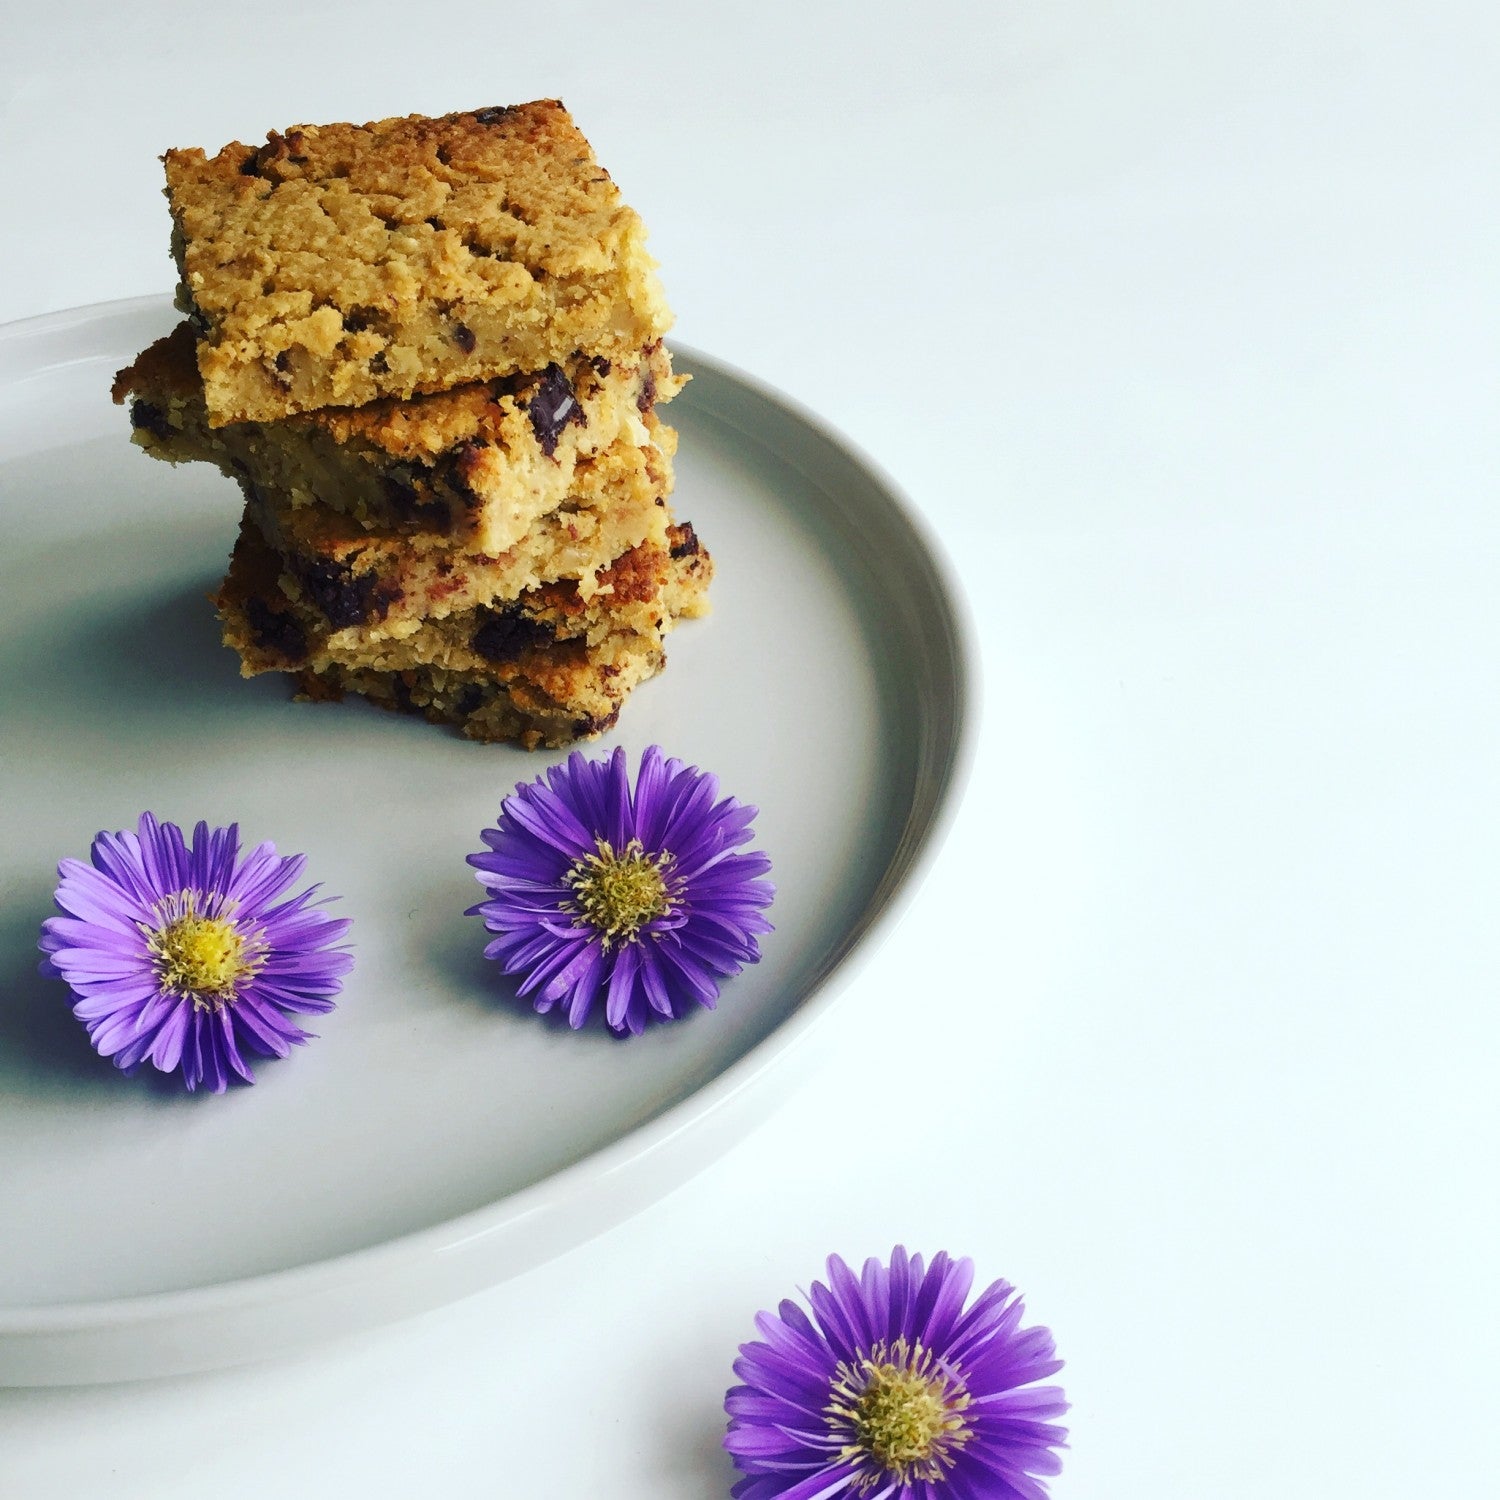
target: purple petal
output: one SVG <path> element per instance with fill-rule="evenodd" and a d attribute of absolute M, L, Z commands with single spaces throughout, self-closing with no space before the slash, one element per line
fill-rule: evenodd
<path fill-rule="evenodd" d="M 483 950 L 519 979 L 519 993 L 541 992 L 540 1010 L 564 1002 L 571 1023 L 579 1026 L 602 986 L 606 1025 L 638 1035 L 648 1017 L 676 1019 L 697 1005 L 713 1008 L 721 981 L 761 957 L 756 938 L 772 929 L 761 913 L 773 897 L 765 854 L 730 855 L 728 849 L 748 840 L 755 810 L 719 796 L 717 779 L 647 746 L 632 787 L 626 752 L 618 747 L 604 759 L 588 760 L 580 751 L 505 797 L 498 823 L 480 834 L 485 851 L 467 857 L 490 898 L 468 909 L 498 938 Z M 666 873 L 672 906 L 604 957 L 587 956 L 559 932 L 559 916 L 572 897 L 564 881 L 571 865 L 602 842 L 618 852 L 637 839 L 648 853 L 670 855 Z"/>
<path fill-rule="evenodd" d="M 605 1015 L 606 1023 L 617 1032 L 628 1029 L 634 1034 L 639 1034 L 643 1028 L 643 1018 L 633 1006 L 640 963 L 639 946 L 635 943 L 626 943 L 616 952 L 607 987 Z"/>

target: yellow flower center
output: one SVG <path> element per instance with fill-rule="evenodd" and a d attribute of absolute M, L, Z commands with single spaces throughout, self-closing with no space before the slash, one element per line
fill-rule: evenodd
<path fill-rule="evenodd" d="M 187 890 L 160 903 L 157 910 L 166 920 L 158 929 L 144 928 L 147 948 L 155 961 L 159 983 L 164 991 L 187 998 L 199 1009 L 216 1009 L 237 999 L 240 986 L 260 969 L 265 957 L 264 944 L 247 939 L 233 918 L 220 912 L 199 912 L 199 894 Z"/>
<path fill-rule="evenodd" d="M 901 1338 L 890 1345 L 878 1344 L 853 1368 L 841 1362 L 836 1372 L 828 1414 L 832 1427 L 849 1436 L 839 1460 L 873 1459 L 883 1473 L 905 1483 L 912 1480 L 939 1481 L 952 1464 L 954 1453 L 970 1439 L 970 1425 L 964 1413 L 971 1400 L 956 1375 L 933 1359 L 920 1343 L 910 1346 Z M 862 1492 L 874 1487 L 881 1473 L 866 1474 L 858 1486 Z"/>
<path fill-rule="evenodd" d="M 606 840 L 596 839 L 596 853 L 579 858 L 563 878 L 575 895 L 570 909 L 599 932 L 607 949 L 613 942 L 633 940 L 646 922 L 669 912 L 673 904 L 664 873 L 673 858 L 667 851 L 648 857 L 639 839 L 632 839 L 618 854 Z"/>

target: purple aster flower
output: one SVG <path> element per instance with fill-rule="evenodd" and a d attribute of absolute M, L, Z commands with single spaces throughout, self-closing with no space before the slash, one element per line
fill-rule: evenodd
<path fill-rule="evenodd" d="M 623 748 L 605 760 L 589 761 L 580 752 L 505 798 L 498 824 L 481 834 L 488 851 L 468 856 L 490 898 L 470 909 L 496 937 L 484 950 L 507 974 L 523 976 L 519 989 L 542 1013 L 561 1005 L 571 1026 L 580 1028 L 602 991 L 606 1024 L 617 1033 L 640 1034 L 649 1016 L 678 1019 L 696 1003 L 712 1009 L 723 978 L 760 959 L 756 936 L 773 930 L 761 912 L 774 897 L 763 852 L 733 853 L 750 839 L 756 809 L 719 796 L 717 778 L 664 755 L 655 745 L 645 751 L 632 789 Z"/>
<path fill-rule="evenodd" d="M 317 886 L 282 899 L 304 869 L 304 856 L 279 857 L 271 843 L 262 843 L 241 860 L 238 825 L 213 830 L 199 821 L 189 847 L 180 828 L 142 813 L 137 832 L 98 833 L 90 852 L 91 865 L 64 859 L 54 900 L 62 914 L 42 923 L 40 973 L 66 981 L 76 997 L 74 1013 L 86 1026 L 95 1049 L 128 1075 L 147 1062 L 166 1074 L 179 1070 L 187 1088 L 223 1093 L 231 1076 L 254 1082 L 246 1054 L 283 1057 L 308 1038 L 292 1015 L 328 1012 L 353 959 L 345 949 L 329 947 L 348 930 L 348 920 L 330 918 L 313 899 Z"/>
<path fill-rule="evenodd" d="M 729 1389 L 724 1403 L 730 1419 L 725 1445 L 744 1475 L 732 1492 L 741 1500 L 1045 1500 L 1046 1487 L 1036 1476 L 1057 1474 L 1066 1431 L 1048 1420 L 1068 1409 L 1060 1388 L 1034 1384 L 1062 1368 L 1047 1328 L 1020 1328 L 1025 1306 L 1011 1285 L 998 1280 L 964 1308 L 973 1280 L 972 1262 L 939 1253 L 929 1265 L 897 1246 L 888 1267 L 871 1258 L 858 1278 L 837 1255 L 828 1259 L 829 1286 L 815 1281 L 808 1297 L 812 1318 L 790 1299 L 755 1320 L 763 1340 L 744 1344 L 733 1369 L 745 1383 Z"/>

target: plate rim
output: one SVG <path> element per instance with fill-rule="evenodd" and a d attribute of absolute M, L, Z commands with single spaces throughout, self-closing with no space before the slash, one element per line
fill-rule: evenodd
<path fill-rule="evenodd" d="M 118 1297 L 9 1307 L 0 1303 L 0 1384 L 31 1385 L 129 1377 L 133 1375 L 47 1374 L 10 1378 L 4 1351 L 18 1345 L 32 1350 L 31 1364 L 57 1363 L 45 1353 L 49 1338 L 70 1346 L 89 1332 L 136 1330 L 219 1314 L 230 1317 L 254 1309 L 296 1302 L 353 1282 L 419 1276 L 438 1258 L 504 1233 L 524 1219 L 565 1214 L 628 1172 L 641 1179 L 690 1133 L 700 1134 L 744 1103 L 744 1096 L 795 1053 L 806 1053 L 808 1039 L 842 1000 L 919 891 L 951 832 L 973 771 L 978 735 L 977 638 L 970 606 L 946 551 L 930 522 L 899 484 L 866 450 L 803 402 L 726 360 L 672 338 L 668 344 L 685 362 L 744 390 L 810 433 L 849 464 L 881 499 L 922 557 L 944 610 L 942 622 L 953 680 L 951 730 L 943 737 L 944 760 L 935 774 L 934 806 L 915 838 L 909 821 L 897 837 L 882 885 L 873 892 L 851 944 L 810 987 L 796 1009 L 744 1053 L 668 1109 L 543 1178 L 460 1215 L 365 1246 L 270 1271 L 198 1286 Z M 0 324 L 0 345 L 11 350 L 19 342 L 171 307 L 167 294 L 152 294 L 66 308 Z M 641 1192 L 638 1182 L 635 1203 L 596 1219 L 561 1245 L 479 1280 L 470 1291 L 508 1279 L 646 1208 L 671 1189 Z M 201 1361 L 138 1361 L 141 1376 L 218 1368 L 267 1355 L 208 1352 Z M 394 1312 L 340 1320 L 342 1331 L 353 1332 L 470 1294 L 459 1290 Z M 287 1351 L 327 1337 L 327 1331 L 285 1343 Z M 675 1186 L 703 1168 L 705 1162 L 673 1174 Z"/>

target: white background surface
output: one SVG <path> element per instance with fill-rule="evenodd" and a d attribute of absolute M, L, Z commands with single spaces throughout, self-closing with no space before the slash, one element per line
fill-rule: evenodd
<path fill-rule="evenodd" d="M 649 225 L 683 337 L 778 384 L 838 424 L 890 469 L 946 539 L 974 604 L 984 656 L 985 723 L 976 779 L 954 837 L 904 924 L 837 1017 L 838 1041 L 814 1084 L 714 1167 L 636 1219 L 533 1273 L 442 1312 L 280 1365 L 131 1387 L 0 1393 L 0 1494 L 9 1497 L 544 1496 L 669 1500 L 726 1493 L 720 1398 L 754 1312 L 817 1275 L 822 1256 L 947 1247 L 1018 1283 L 1066 1356 L 1073 1442 L 1057 1497 L 1483 1495 L 1500 1488 L 1496 1200 L 1496 613 L 1500 34 L 1492 6 L 1328 3 L 569 5 L 239 7 L 141 0 L 133 6 L 7 6 L 0 70 L 0 318 L 170 287 L 157 154 L 167 146 L 256 139 L 286 124 L 562 96 Z"/>

